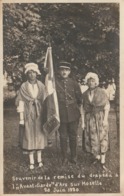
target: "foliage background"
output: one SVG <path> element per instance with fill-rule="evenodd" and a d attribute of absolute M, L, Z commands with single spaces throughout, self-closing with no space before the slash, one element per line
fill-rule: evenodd
<path fill-rule="evenodd" d="M 119 80 L 119 3 L 44 3 L 40 4 L 30 3 L 15 3 L 5 4 L 3 6 L 3 28 L 4 36 L 3 34 L 4 42 L 4 68 L 12 77 L 16 88 L 18 88 L 24 79 L 23 72 L 23 68 L 26 62 L 32 61 L 37 63 L 42 71 L 45 53 L 50 41 L 53 51 L 53 58 L 55 69 L 55 71 L 59 61 L 64 60 L 72 63 L 73 75 L 77 78 L 84 78 L 88 71 L 93 71 L 97 73 L 102 81 L 106 81 L 112 77 L 116 80 L 116 84 Z"/>

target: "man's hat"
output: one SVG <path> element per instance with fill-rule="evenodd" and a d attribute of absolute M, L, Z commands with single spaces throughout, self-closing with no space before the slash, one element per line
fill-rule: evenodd
<path fill-rule="evenodd" d="M 59 63 L 59 68 L 62 68 L 71 69 L 71 64 L 67 62 L 63 61 Z"/>

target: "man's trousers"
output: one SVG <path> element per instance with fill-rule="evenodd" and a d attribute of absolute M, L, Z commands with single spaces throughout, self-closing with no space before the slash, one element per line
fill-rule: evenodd
<path fill-rule="evenodd" d="M 78 125 L 79 121 L 75 121 L 67 123 L 62 122 L 61 121 L 59 130 L 60 138 L 60 144 L 61 150 L 63 161 L 66 159 L 67 159 L 67 141 L 69 137 L 69 143 L 71 155 L 71 160 L 73 160 L 71 161 L 76 160 L 77 150 L 77 137 Z"/>

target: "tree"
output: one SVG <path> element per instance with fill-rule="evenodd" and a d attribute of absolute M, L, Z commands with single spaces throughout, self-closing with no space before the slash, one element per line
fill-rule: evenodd
<path fill-rule="evenodd" d="M 55 68 L 55 70 L 60 60 L 65 60 L 71 62 L 75 74 L 77 78 L 83 78 L 88 71 L 93 71 L 97 73 L 102 81 L 114 77 L 118 82 L 119 74 L 119 5 L 116 3 L 70 3 L 44 3 L 40 4 L 30 3 L 29 4 L 23 3 L 3 4 L 3 20 L 4 42 L 4 67 L 11 75 L 15 72 L 18 77 L 20 71 L 22 76 L 23 65 L 27 62 L 32 61 L 38 63 L 41 68 L 43 66 L 44 56 L 49 43 L 48 37 L 51 36 L 51 43 L 53 50 L 53 57 Z M 28 51 L 29 55 L 29 59 L 25 61 L 24 54 Z M 19 57 L 15 60 L 15 56 Z M 22 79 L 20 83 L 24 80 Z"/>

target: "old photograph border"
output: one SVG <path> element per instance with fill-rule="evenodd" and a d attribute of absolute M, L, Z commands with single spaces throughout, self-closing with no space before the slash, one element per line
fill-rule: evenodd
<path fill-rule="evenodd" d="M 3 3 L 119 3 L 120 7 L 120 193 L 93 193 L 80 193 L 80 194 L 85 195 L 85 194 L 90 195 L 94 195 L 99 194 L 112 196 L 115 195 L 123 196 L 124 194 L 124 155 L 123 151 L 124 147 L 124 141 L 123 143 L 124 133 L 123 129 L 124 125 L 124 121 L 123 119 L 124 113 L 124 101 L 123 103 L 124 97 L 124 78 L 123 80 L 124 74 L 124 70 L 123 66 L 124 62 L 124 55 L 123 57 L 124 51 L 124 6 L 124 2 L 123 0 L 117 1 L 118 0 L 113 1 L 107 0 L 109 1 L 93 1 L 95 0 L 89 1 L 84 0 L 82 1 L 49 1 L 39 1 L 21 0 L 9 0 L 3 0 L 5 1 L 0 1 L 0 34 L 1 43 L 2 43 L 0 47 L 0 60 L 2 66 L 4 64 L 3 63 L 3 14 L 2 9 Z M 1 90 L 0 93 L 0 109 L 1 107 L 0 116 L 0 125 L 1 123 L 0 130 L 0 136 L 1 140 L 0 145 L 0 155 L 1 160 L 0 169 L 1 173 L 0 177 L 0 195 L 4 195 L 4 182 L 3 178 L 4 169 L 3 171 L 4 165 L 4 157 L 3 152 L 4 140 L 3 136 L 4 130 L 3 120 L 4 122 L 3 109 L 4 111 L 3 104 L 3 66 L 0 67 L 0 68 L 0 76 L 1 74 L 0 85 Z M 65 194 L 70 195 L 72 195 L 72 194 L 68 193 Z M 80 195 L 78 194 L 74 194 L 73 192 L 73 196 L 74 195 Z M 64 194 L 57 194 L 60 195 L 66 195 Z M 13 195 L 17 195 L 19 194 L 15 194 Z M 9 194 L 8 192 L 7 196 Z"/>

